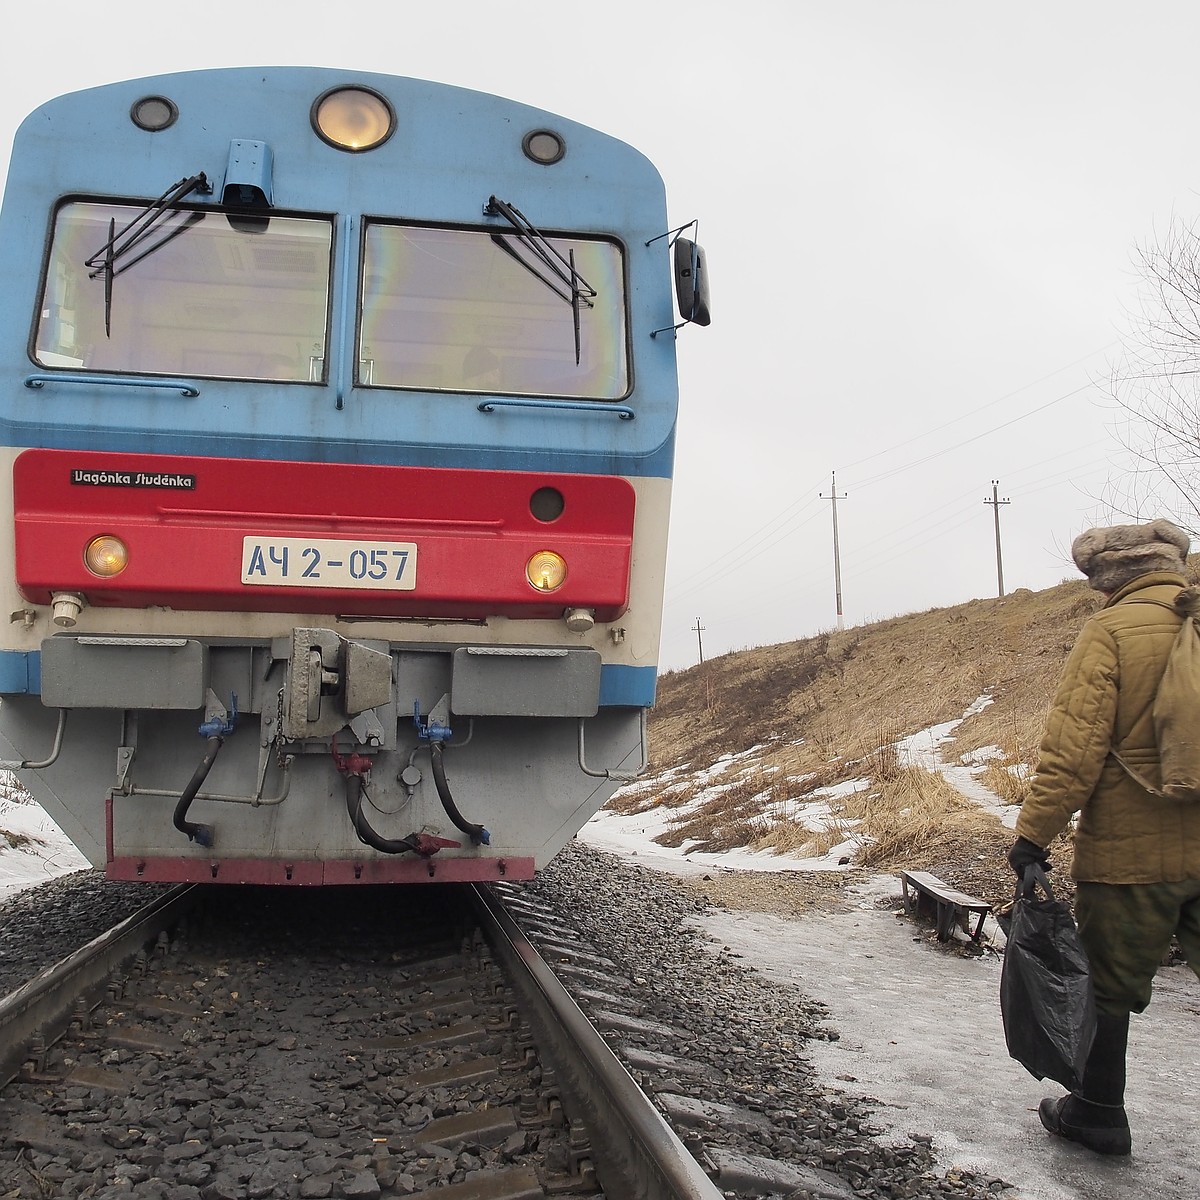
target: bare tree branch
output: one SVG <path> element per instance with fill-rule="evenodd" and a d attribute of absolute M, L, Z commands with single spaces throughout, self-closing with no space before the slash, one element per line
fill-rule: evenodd
<path fill-rule="evenodd" d="M 1141 284 L 1121 357 L 1111 371 L 1108 390 L 1121 416 L 1115 433 L 1129 456 L 1129 473 L 1107 485 L 1102 501 L 1113 513 L 1138 522 L 1167 514 L 1193 530 L 1200 526 L 1200 224 L 1174 219 L 1165 233 L 1135 251 L 1135 264 Z"/>

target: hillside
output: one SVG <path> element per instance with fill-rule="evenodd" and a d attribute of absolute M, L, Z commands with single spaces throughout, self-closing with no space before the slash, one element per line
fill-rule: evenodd
<path fill-rule="evenodd" d="M 1080 578 L 1037 593 L 1021 589 L 1001 599 L 978 600 L 777 645 L 731 653 L 662 677 L 650 726 L 651 768 L 647 780 L 620 792 L 608 806 L 626 813 L 666 812 L 666 831 L 655 840 L 692 851 L 719 851 L 741 846 L 818 857 L 848 839 L 851 870 L 895 871 L 903 867 L 924 868 L 997 904 L 1010 899 L 1012 881 L 1003 857 L 1014 836 L 998 819 L 937 774 L 900 758 L 896 743 L 931 726 L 960 721 L 942 752 L 943 761 L 970 764 L 976 780 L 1002 803 L 1019 803 L 1036 758 L 1043 720 L 1063 663 L 1085 618 L 1100 607 L 1103 599 Z M 719 788 L 711 787 L 713 764 L 736 755 Z M 1057 863 L 1065 869 L 1070 851 L 1065 839 L 1051 850 Z M 823 820 L 811 819 L 819 797 Z"/>

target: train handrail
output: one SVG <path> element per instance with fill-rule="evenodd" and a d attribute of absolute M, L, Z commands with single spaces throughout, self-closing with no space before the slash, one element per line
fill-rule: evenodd
<path fill-rule="evenodd" d="M 643 707 L 640 711 L 640 735 L 641 763 L 636 771 L 604 768 L 596 769 L 589 767 L 586 761 L 585 742 L 585 718 L 578 718 L 578 764 L 583 773 L 590 777 L 606 779 L 621 783 L 633 782 L 645 772 L 649 764 L 647 730 L 647 711 Z"/>
<path fill-rule="evenodd" d="M 89 384 L 117 387 L 143 387 L 162 390 L 177 391 L 184 397 L 193 398 L 200 395 L 200 389 L 193 384 L 171 379 L 151 379 L 138 377 L 95 374 L 82 375 L 50 373 L 36 373 L 25 377 L 24 384 L 29 389 L 41 389 L 46 383 Z"/>
<path fill-rule="evenodd" d="M 40 770 L 52 766 L 57 760 L 61 751 L 68 714 L 70 710 L 66 708 L 60 708 L 54 742 L 49 756 L 43 760 L 35 761 L 29 759 L 0 761 L 0 770 L 15 771 L 25 769 Z"/>
<path fill-rule="evenodd" d="M 281 805 L 287 798 L 290 791 L 291 780 L 290 763 L 281 767 L 282 783 L 282 790 L 273 796 L 229 794 L 199 791 L 194 798 L 197 801 L 208 801 L 219 803 L 248 805 L 252 807 L 271 807 Z M 128 796 L 156 797 L 179 800 L 183 793 L 183 789 L 175 790 L 142 786 L 131 784 L 124 790 L 115 795 Z"/>
<path fill-rule="evenodd" d="M 530 408 L 544 410 L 556 410 L 594 412 L 617 415 L 621 420 L 631 421 L 635 419 L 635 411 L 627 406 L 610 404 L 598 401 L 547 400 L 513 397 L 508 398 L 494 397 L 479 402 L 477 409 L 482 413 L 492 413 L 498 408 Z"/>

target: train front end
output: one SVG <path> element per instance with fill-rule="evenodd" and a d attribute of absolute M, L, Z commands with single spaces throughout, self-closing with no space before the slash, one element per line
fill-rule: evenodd
<path fill-rule="evenodd" d="M 0 645 L 0 755 L 86 856 L 113 878 L 311 885 L 530 878 L 646 760 L 645 713 L 654 696 L 676 403 L 671 257 L 661 179 L 641 154 L 602 133 L 500 98 L 415 80 L 277 67 L 200 72 L 132 81 L 59 98 L 36 111 L 18 131 L 0 222 L 0 267 L 5 281 L 0 418 L 5 625 Z M 692 282 L 703 260 L 691 249 L 678 273 Z"/>

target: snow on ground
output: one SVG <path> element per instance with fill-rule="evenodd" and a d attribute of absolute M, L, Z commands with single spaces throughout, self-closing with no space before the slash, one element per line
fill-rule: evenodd
<path fill-rule="evenodd" d="M 1108 1160 L 1044 1134 L 1035 1112 L 1039 1098 L 1062 1093 L 1057 1084 L 1036 1081 L 1006 1053 L 998 1002 L 1001 957 L 993 953 L 971 958 L 942 953 L 877 900 L 899 894 L 897 879 L 880 875 L 850 887 L 851 910 L 786 919 L 768 914 L 714 909 L 696 920 L 709 936 L 765 975 L 826 1004 L 839 1039 L 808 1048 L 815 1070 L 830 1086 L 869 1100 L 887 1137 L 929 1136 L 940 1163 L 1004 1177 L 1014 1184 L 1013 1200 L 1193 1200 L 1200 1195 L 1200 1156 L 1195 1155 L 1195 1111 L 1200 1098 L 1200 1052 L 1195 1035 L 1198 1013 L 1196 980 L 1187 966 L 1160 970 L 1151 1007 L 1131 1023 L 1127 1105 L 1136 1143 L 1132 1158 Z M 601 811 L 581 830 L 581 839 L 655 869 L 686 873 L 726 870 L 838 870 L 851 842 L 816 860 L 742 850 L 715 855 L 663 847 L 652 841 L 680 810 L 659 806 L 629 817 Z M 980 785 L 975 775 L 996 752 L 978 751 L 965 763 L 942 761 L 959 721 L 991 700 L 985 695 L 962 718 L 919 731 L 896 744 L 899 761 L 943 774 L 949 783 L 1011 828 L 1019 811 Z M 713 765 L 705 774 L 706 784 L 729 787 L 737 775 L 755 770 L 754 751 Z M 676 770 L 633 786 L 649 806 L 662 787 L 686 783 Z M 815 793 L 805 815 L 819 821 L 823 799 Z M 990 919 L 984 936 L 1004 940 Z"/>
<path fill-rule="evenodd" d="M 602 809 L 584 827 L 578 836 L 589 845 L 627 857 L 636 856 L 641 864 L 677 874 L 703 874 L 714 869 L 772 872 L 804 870 L 808 871 L 845 870 L 857 846 L 853 840 L 844 841 L 821 856 L 805 857 L 742 848 L 718 853 L 690 850 L 691 842 L 675 848 L 661 845 L 653 839 L 665 832 L 687 811 L 715 795 L 711 789 L 703 792 L 693 804 L 680 808 L 655 807 L 639 813 L 624 815 Z M 793 816 L 815 831 L 825 828 L 821 818 L 831 816 L 828 799 L 842 791 L 860 790 L 864 781 L 852 781 L 837 788 L 822 789 L 813 795 L 821 797 L 795 810 Z"/>
<path fill-rule="evenodd" d="M 0 797 L 0 900 L 12 893 L 60 875 L 87 868 L 89 863 L 38 804 L 31 800 L 16 800 Z"/>
<path fill-rule="evenodd" d="M 711 870 L 798 871 L 845 871 L 852 863 L 858 844 L 853 834 L 819 857 L 740 849 L 717 853 L 700 852 L 687 842 L 676 848 L 661 845 L 654 840 L 686 815 L 750 777 L 766 775 L 759 763 L 765 747 L 760 744 L 735 755 L 728 755 L 693 775 L 676 766 L 618 790 L 616 799 L 645 798 L 644 810 L 624 815 L 604 808 L 582 828 L 579 837 L 590 845 L 628 857 L 635 856 L 644 865 L 679 874 L 702 874 Z M 895 743 L 899 763 L 939 773 L 965 797 L 994 815 L 1008 828 L 1014 828 L 1020 807 L 1009 804 L 977 781 L 989 758 L 1000 755 L 1000 750 L 974 752 L 969 763 L 944 762 L 942 748 L 953 741 L 953 731 L 967 718 L 993 702 L 987 693 L 976 700 L 958 719 L 925 728 Z M 784 813 L 763 794 L 763 818 L 783 818 L 816 832 L 824 832 L 832 816 L 829 801 L 839 795 L 869 787 L 867 780 L 855 779 L 833 787 L 814 789 L 805 801 L 789 801 Z M 694 790 L 694 797 L 687 804 L 672 807 L 654 803 L 656 797 Z M 844 831 L 854 823 L 837 817 L 836 828 Z"/>
<path fill-rule="evenodd" d="M 953 732 L 966 718 L 979 712 L 992 703 L 992 697 L 984 693 L 958 719 L 926 728 L 896 743 L 899 764 L 918 766 L 941 774 L 947 782 L 964 796 L 997 817 L 1006 828 L 1014 829 L 1021 806 L 1006 803 L 992 791 L 982 786 L 976 777 L 989 757 L 1000 757 L 999 748 L 974 752 L 969 764 L 943 762 L 940 747 L 953 740 Z"/>

